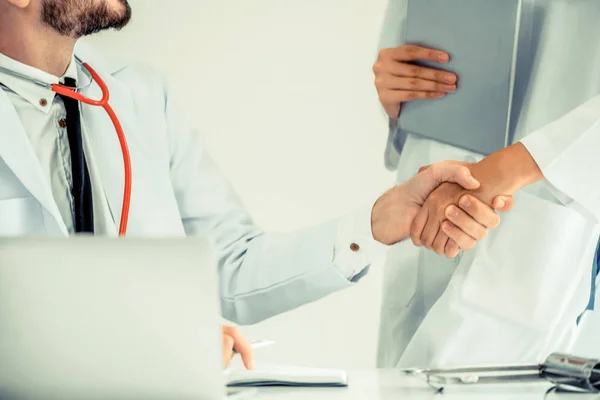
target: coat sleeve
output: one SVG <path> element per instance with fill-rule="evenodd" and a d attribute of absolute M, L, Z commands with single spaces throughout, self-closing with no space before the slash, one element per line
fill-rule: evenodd
<path fill-rule="evenodd" d="M 565 204 L 573 206 L 599 222 L 600 218 L 600 96 L 596 96 L 557 120 L 526 136 L 521 142 L 527 149 L 538 165 L 547 181 L 554 187 L 557 197 Z"/>
<path fill-rule="evenodd" d="M 382 256 L 386 248 L 373 239 L 370 220 L 372 204 L 357 212 L 323 224 L 292 232 L 266 233 L 256 225 L 229 183 L 207 152 L 200 139 L 200 135 L 189 127 L 178 113 L 176 105 L 162 78 L 164 90 L 166 114 L 171 158 L 170 162 L 171 180 L 187 235 L 210 236 L 216 249 L 219 274 L 222 313 L 225 318 L 238 324 L 252 324 L 319 299 L 331 293 L 351 286 L 366 274 L 373 259 Z"/>

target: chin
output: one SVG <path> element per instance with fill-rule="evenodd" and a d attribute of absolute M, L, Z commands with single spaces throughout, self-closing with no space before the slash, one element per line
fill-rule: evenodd
<path fill-rule="evenodd" d="M 111 12 L 117 14 L 121 16 L 126 14 L 131 11 L 130 10 L 130 6 L 128 2 L 128 0 L 101 0 Z"/>

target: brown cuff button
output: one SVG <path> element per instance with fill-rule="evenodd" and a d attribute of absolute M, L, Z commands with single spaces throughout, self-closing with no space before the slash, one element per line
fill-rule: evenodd
<path fill-rule="evenodd" d="M 358 252 L 356 251 L 360 250 L 360 246 L 358 244 L 354 243 L 353 242 L 350 246 L 350 249 L 355 252 Z"/>

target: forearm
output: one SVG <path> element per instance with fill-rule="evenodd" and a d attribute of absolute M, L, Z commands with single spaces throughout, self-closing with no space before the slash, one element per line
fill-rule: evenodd
<path fill-rule="evenodd" d="M 371 226 L 371 204 L 344 216 L 326 223 L 294 231 L 265 233 L 248 240 L 242 238 L 220 247 L 222 251 L 219 258 L 221 290 L 221 302 L 223 314 L 227 319 L 240 324 L 255 323 L 314 301 L 339 290 L 352 286 L 367 274 L 371 264 L 385 255 L 387 247 L 375 241 Z"/>
<path fill-rule="evenodd" d="M 497 177 L 501 192 L 515 190 L 541 179 L 546 179 L 556 194 L 564 204 L 574 203 L 579 210 L 587 212 L 597 220 L 600 220 L 600 185 L 584 184 L 584 182 L 597 182 L 598 150 L 600 146 L 600 97 L 599 94 L 557 120 L 531 133 L 518 143 L 488 157 L 472 168 L 475 177 L 484 176 Z M 534 160 L 537 166 L 531 166 Z M 492 172 L 487 171 L 490 167 Z"/>
<path fill-rule="evenodd" d="M 478 163 L 471 166 L 471 171 L 474 177 L 481 182 L 481 187 L 475 191 L 475 195 L 485 202 L 491 204 L 494 197 L 500 195 L 511 195 L 518 190 L 528 185 L 544 179 L 544 176 L 534 159 L 522 143 L 516 143 L 485 158 Z"/>

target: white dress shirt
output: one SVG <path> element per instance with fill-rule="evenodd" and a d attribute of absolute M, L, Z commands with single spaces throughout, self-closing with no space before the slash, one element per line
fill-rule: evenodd
<path fill-rule="evenodd" d="M 73 233 L 73 209 L 71 166 L 68 137 L 65 123 L 66 111 L 61 98 L 52 91 L 38 86 L 30 82 L 0 72 L 0 83 L 16 110 L 34 149 L 42 168 L 45 172 L 55 200 L 69 232 Z M 388 247 L 373 240 L 371 228 L 371 204 L 353 214 L 341 219 L 338 224 L 335 246 L 332 250 L 333 264 L 348 280 L 354 281 L 360 278 L 374 259 L 382 255 Z M 82 118 L 82 132 L 85 155 L 92 185 L 95 233 L 116 235 L 118 222 L 113 219 L 95 163 L 93 151 L 86 131 L 94 128 L 86 125 L 86 119 Z M 81 66 L 73 58 L 65 74 L 60 78 L 14 60 L 0 53 L 0 67 L 8 69 L 49 84 L 62 83 L 66 77 L 76 79 L 79 87 L 87 85 L 90 79 Z M 115 154 L 115 162 L 121 162 L 121 154 Z"/>
<path fill-rule="evenodd" d="M 0 72 L 0 82 L 18 114 L 40 163 L 47 176 L 54 198 L 68 231 L 74 234 L 74 226 L 73 222 L 74 208 L 72 192 L 73 184 L 71 169 L 71 157 L 66 125 L 66 112 L 62 99 L 54 92 L 21 79 Z M 93 154 L 86 133 L 85 124 L 82 120 L 82 135 L 84 151 L 90 175 L 94 208 L 94 226 L 96 234 L 116 234 L 116 227 L 111 215 L 94 162 Z M 71 78 L 80 84 L 79 76 L 86 76 L 73 58 L 65 74 L 60 78 L 12 59 L 0 53 L 0 66 L 48 84 L 63 83 L 65 78 Z"/>

